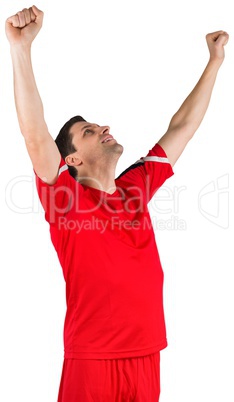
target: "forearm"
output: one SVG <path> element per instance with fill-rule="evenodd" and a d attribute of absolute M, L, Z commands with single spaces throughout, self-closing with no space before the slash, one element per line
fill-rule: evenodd
<path fill-rule="evenodd" d="M 181 128 L 186 130 L 187 134 L 192 136 L 198 128 L 201 123 L 206 112 L 210 101 L 217 74 L 221 64 L 219 61 L 215 60 L 216 61 L 210 60 L 207 65 L 201 77 L 196 85 L 192 91 L 172 118 L 168 129 Z"/>
<path fill-rule="evenodd" d="M 14 91 L 16 110 L 21 131 L 24 137 L 29 140 L 38 139 L 38 141 L 45 131 L 46 125 L 44 117 L 43 105 L 36 84 L 32 66 L 31 55 L 31 50 L 29 46 L 25 47 L 19 46 L 11 46 L 11 54 L 13 67 L 14 85 Z"/>

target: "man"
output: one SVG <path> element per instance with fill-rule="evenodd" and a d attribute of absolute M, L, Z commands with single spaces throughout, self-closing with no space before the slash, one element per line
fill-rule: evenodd
<path fill-rule="evenodd" d="M 109 127 L 87 122 L 80 116 L 73 117 L 64 125 L 55 141 L 49 133 L 44 119 L 42 103 L 35 83 L 30 56 L 31 44 L 42 26 L 43 12 L 34 6 L 6 19 L 6 32 L 11 48 L 14 77 L 15 103 L 20 127 L 35 171 L 39 196 L 45 211 L 45 216 L 50 226 L 51 238 L 62 266 L 66 285 L 67 310 L 64 329 L 65 355 L 58 402 L 111 402 L 116 401 L 155 402 L 159 400 L 160 388 L 160 350 L 167 346 L 162 297 L 163 275 L 147 205 L 157 189 L 173 174 L 172 167 L 199 126 L 206 112 L 218 71 L 224 59 L 224 47 L 228 41 L 228 35 L 224 30 L 208 34 L 206 38 L 210 54 L 210 59 L 198 83 L 172 118 L 167 131 L 149 153 L 115 179 L 115 169 L 123 148 L 112 135 Z"/>

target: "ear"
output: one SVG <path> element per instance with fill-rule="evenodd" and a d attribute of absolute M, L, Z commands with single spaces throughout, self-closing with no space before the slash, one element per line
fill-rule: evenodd
<path fill-rule="evenodd" d="M 80 166 L 82 163 L 81 159 L 79 157 L 78 158 L 76 153 L 68 155 L 65 159 L 66 164 L 70 166 Z"/>

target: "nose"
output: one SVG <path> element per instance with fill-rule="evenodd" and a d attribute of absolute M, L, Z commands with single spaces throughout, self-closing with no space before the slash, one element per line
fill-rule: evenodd
<path fill-rule="evenodd" d="M 108 134 L 110 130 L 110 127 L 108 126 L 101 126 L 100 128 L 100 132 L 101 136 L 103 134 Z"/>

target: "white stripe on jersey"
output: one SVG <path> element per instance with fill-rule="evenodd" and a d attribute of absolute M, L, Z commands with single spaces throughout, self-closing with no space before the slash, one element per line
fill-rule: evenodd
<path fill-rule="evenodd" d="M 64 171 L 68 169 L 68 167 L 66 164 L 64 165 L 59 169 L 58 176 Z"/>
<path fill-rule="evenodd" d="M 158 162 L 165 163 L 170 163 L 168 159 L 169 158 L 164 157 L 152 156 L 146 156 L 148 157 L 144 157 L 139 160 L 135 162 L 135 164 L 140 163 L 144 163 L 146 161 Z"/>

